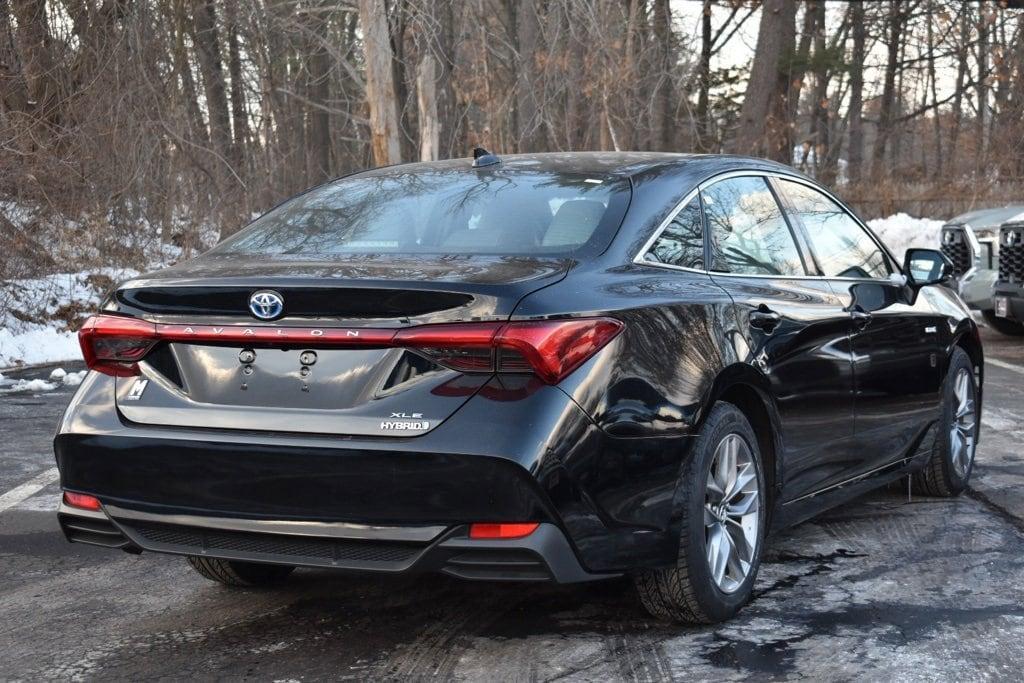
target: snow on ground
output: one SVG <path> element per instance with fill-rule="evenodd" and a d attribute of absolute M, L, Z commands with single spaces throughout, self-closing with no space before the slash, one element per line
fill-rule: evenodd
<path fill-rule="evenodd" d="M 899 213 L 892 216 L 868 221 L 868 225 L 889 248 L 898 259 L 902 260 L 906 250 L 911 247 L 938 249 L 940 245 L 940 234 L 943 221 L 925 218 L 916 218 L 904 213 Z"/>
<path fill-rule="evenodd" d="M 80 319 L 97 308 L 108 287 L 137 274 L 135 270 L 106 268 L 91 272 L 62 273 L 36 278 L 4 281 L 0 287 L 0 368 L 64 361 L 80 358 L 80 352 L 74 328 Z"/>

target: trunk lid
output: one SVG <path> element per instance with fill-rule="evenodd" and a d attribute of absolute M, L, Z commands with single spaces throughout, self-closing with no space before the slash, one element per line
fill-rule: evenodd
<path fill-rule="evenodd" d="M 313 433 L 358 436 L 409 436 L 425 433 L 451 415 L 488 380 L 489 374 L 462 373 L 442 366 L 414 350 L 361 344 L 356 347 L 330 347 L 317 339 L 347 334 L 363 340 L 421 324 L 506 320 L 522 297 L 563 278 L 569 267 L 570 260 L 519 256 L 449 255 L 410 257 L 360 255 L 339 260 L 316 260 L 273 257 L 259 261 L 230 257 L 205 257 L 122 284 L 105 303 L 105 311 L 128 314 L 183 331 L 195 331 L 197 340 L 163 341 L 140 363 L 140 377 L 117 377 L 116 403 L 124 418 L 140 424 L 188 427 Z M 270 290 L 283 298 L 283 312 L 272 321 L 259 320 L 249 309 L 250 297 L 259 290 Z"/>

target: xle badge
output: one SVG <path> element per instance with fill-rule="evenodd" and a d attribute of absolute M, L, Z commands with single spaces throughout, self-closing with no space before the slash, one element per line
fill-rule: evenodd
<path fill-rule="evenodd" d="M 140 400 L 148 384 L 149 380 L 147 379 L 137 379 L 124 399 L 125 401 L 136 401 Z"/>
<path fill-rule="evenodd" d="M 390 420 L 385 420 L 380 423 L 380 429 L 383 431 L 421 431 L 429 429 L 430 425 L 429 421 L 420 419 L 423 415 L 420 413 L 412 413 L 410 414 L 400 412 L 396 413 L 391 413 Z"/>

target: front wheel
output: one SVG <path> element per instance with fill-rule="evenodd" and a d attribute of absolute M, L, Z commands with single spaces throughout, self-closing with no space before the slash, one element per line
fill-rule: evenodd
<path fill-rule="evenodd" d="M 692 456 L 684 467 L 679 485 L 683 513 L 678 557 L 675 566 L 638 572 L 633 578 L 642 603 L 653 616 L 672 621 L 694 623 L 713 623 L 730 619 L 749 600 L 761 559 L 766 523 L 765 479 L 757 440 L 747 419 L 739 409 L 729 403 L 719 402 L 714 406 L 701 431 Z"/>
<path fill-rule="evenodd" d="M 914 485 L 926 495 L 944 497 L 957 496 L 966 488 L 972 471 L 978 434 L 977 389 L 973 366 L 969 357 L 962 349 L 956 348 L 952 354 L 948 373 L 944 382 L 941 414 L 931 456 L 925 467 L 914 475 Z"/>

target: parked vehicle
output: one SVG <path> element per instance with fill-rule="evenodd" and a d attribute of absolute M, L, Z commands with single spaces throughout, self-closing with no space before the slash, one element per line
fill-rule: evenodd
<path fill-rule="evenodd" d="M 630 574 L 647 609 L 659 618 L 696 622 L 727 620 L 750 598 L 768 534 L 911 473 L 921 494 L 955 497 L 968 485 L 979 431 L 983 356 L 977 326 L 948 282 L 950 262 L 937 250 L 910 249 L 902 266 L 861 221 L 824 188 L 780 164 L 742 157 L 640 153 L 536 154 L 499 158 L 479 150 L 479 158 L 404 165 L 367 171 L 317 187 L 279 206 L 199 258 L 121 284 L 79 334 L 90 372 L 65 413 L 54 443 L 65 495 L 58 516 L 68 540 L 125 549 L 184 555 L 201 575 L 228 585 L 254 586 L 282 582 L 296 565 L 385 573 L 435 571 L 466 579 L 577 582 Z"/>
<path fill-rule="evenodd" d="M 1004 333 L 1024 337 L 1024 212 L 1003 224 L 999 233 L 1000 255 L 998 275 L 993 294 L 995 316 Z"/>
<path fill-rule="evenodd" d="M 994 309 L 993 292 L 999 268 L 999 229 L 1004 222 L 1024 212 L 1024 205 L 1010 205 L 1002 207 L 985 209 L 974 211 L 957 216 L 944 225 L 941 232 L 941 249 L 951 260 L 958 290 L 969 307 L 981 311 L 986 323 L 995 330 L 1004 334 L 1016 335 L 1024 333 L 1024 328 L 1007 319 L 996 316 Z"/>

